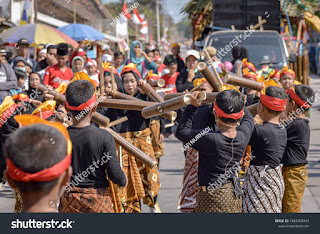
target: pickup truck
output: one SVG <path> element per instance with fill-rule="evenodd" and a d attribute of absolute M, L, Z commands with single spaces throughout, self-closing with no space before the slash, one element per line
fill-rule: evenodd
<path fill-rule="evenodd" d="M 270 68 L 275 69 L 281 69 L 285 66 L 289 65 L 289 62 L 295 62 L 294 56 L 289 59 L 289 55 L 284 41 L 280 35 L 277 31 L 269 30 L 260 31 L 240 30 L 228 31 L 217 31 L 212 33 L 205 38 L 204 48 L 211 46 L 215 47 L 217 50 L 217 58 L 221 59 L 218 53 L 220 52 L 222 62 L 228 61 L 232 62 L 231 53 L 231 49 L 237 45 L 243 46 L 247 48 L 249 55 L 249 61 L 253 63 L 259 71 L 263 65 L 269 65 Z"/>

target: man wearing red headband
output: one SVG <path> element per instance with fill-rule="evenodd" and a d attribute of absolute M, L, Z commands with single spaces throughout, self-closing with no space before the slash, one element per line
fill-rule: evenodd
<path fill-rule="evenodd" d="M 283 195 L 284 187 L 280 163 L 286 146 L 287 136 L 286 131 L 279 126 L 280 120 L 280 116 L 285 109 L 287 98 L 286 92 L 281 88 L 274 86 L 270 86 L 266 88 L 266 94 L 261 94 L 258 109 L 258 113 L 263 122 L 263 125 L 255 125 L 254 130 L 249 145 L 251 145 L 252 151 L 252 159 L 246 170 L 246 179 L 243 185 L 244 194 L 243 201 L 243 212 L 248 213 L 281 213 L 281 204 Z"/>
<path fill-rule="evenodd" d="M 198 107 L 201 103 L 197 100 L 198 92 L 194 92 L 191 96 L 191 100 L 179 122 L 176 133 L 177 138 L 186 144 L 191 143 L 192 147 L 199 152 L 199 165 L 198 172 L 199 188 L 196 200 L 196 206 L 194 212 L 199 213 L 241 213 L 242 209 L 241 204 L 241 194 L 240 183 L 238 177 L 238 173 L 240 161 L 244 154 L 254 127 L 254 119 L 245 107 L 243 95 L 235 90 L 226 90 L 218 94 L 214 106 L 214 113 L 210 112 L 204 122 L 204 126 L 217 126 L 216 129 L 203 134 L 203 129 L 192 129 L 192 122 Z"/>
<path fill-rule="evenodd" d="M 282 202 L 282 213 L 300 213 L 302 200 L 308 177 L 306 165 L 308 163 L 307 158 L 307 154 L 310 142 L 310 131 L 309 122 L 306 118 L 306 114 L 311 107 L 315 99 L 315 93 L 308 85 L 297 85 L 292 89 L 288 89 L 288 101 L 286 109 L 286 119 L 282 120 L 280 126 L 286 129 L 287 133 L 287 145 L 284 152 L 282 161 L 283 163 L 283 174 L 285 186 L 284 194 Z"/>
<path fill-rule="evenodd" d="M 50 123 L 37 117 L 26 115 L 16 117 L 17 122 L 24 126 L 28 119 L 34 119 L 25 127 L 21 128 L 10 134 L 5 144 L 4 149 L 7 162 L 7 178 L 11 187 L 19 190 L 22 200 L 22 212 L 49 213 L 57 212 L 57 206 L 67 184 L 70 180 L 72 173 L 72 169 L 70 165 L 71 161 L 71 152 L 72 146 L 67 131 L 62 124 L 56 123 Z"/>
<path fill-rule="evenodd" d="M 69 135 L 73 145 L 72 156 L 73 177 L 71 182 L 69 183 L 66 191 L 61 199 L 59 210 L 65 214 L 71 212 L 76 213 L 88 212 L 99 213 L 113 213 L 111 194 L 107 177 L 114 183 L 120 186 L 126 186 L 126 177 L 120 166 L 117 156 L 115 142 L 111 134 L 104 130 L 98 128 L 91 124 L 91 118 L 96 109 L 96 91 L 94 83 L 89 77 L 82 74 L 84 79 L 78 79 L 74 78 L 69 85 L 66 91 L 66 109 L 70 111 L 73 125 L 68 128 Z"/>

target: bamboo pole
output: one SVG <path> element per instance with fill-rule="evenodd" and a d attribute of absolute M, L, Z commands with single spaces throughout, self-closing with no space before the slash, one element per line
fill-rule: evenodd
<path fill-rule="evenodd" d="M 212 87 L 214 90 L 215 91 L 222 91 L 222 86 L 221 88 L 219 80 L 210 72 L 210 71 L 206 64 L 207 63 L 201 62 L 198 64 L 198 68 L 199 70 L 204 76 L 208 82 Z"/>
<path fill-rule="evenodd" d="M 110 122 L 107 127 L 111 127 L 110 128 L 116 125 L 126 121 L 128 120 L 128 117 L 126 116 L 124 117 L 123 117 L 114 121 Z"/>
<path fill-rule="evenodd" d="M 159 103 L 156 104 L 142 109 L 142 116 L 145 118 L 150 118 L 156 116 L 158 116 L 164 113 L 171 112 L 171 111 L 179 109 L 189 104 L 190 100 L 191 94 L 188 93 L 178 97 Z M 198 96 L 199 101 L 202 101 L 206 99 L 206 93 L 204 92 L 200 92 Z"/>
<path fill-rule="evenodd" d="M 262 91 L 264 86 L 263 85 L 262 83 L 246 79 L 241 78 L 233 75 L 231 75 L 227 73 L 226 76 L 226 83 L 239 86 L 244 87 L 258 91 Z"/>

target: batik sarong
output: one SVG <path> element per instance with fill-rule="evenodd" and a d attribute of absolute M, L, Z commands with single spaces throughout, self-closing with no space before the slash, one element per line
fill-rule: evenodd
<path fill-rule="evenodd" d="M 199 185 L 198 182 L 198 159 L 199 161 L 198 151 L 190 147 L 187 150 L 185 161 L 184 174 L 181 191 L 179 197 L 178 202 L 178 206 L 177 208 L 179 212 L 186 213 L 193 213 L 196 205 L 196 198 L 198 190 Z"/>
<path fill-rule="evenodd" d="M 306 165 L 300 165 L 296 166 L 291 166 L 285 167 L 282 169 L 285 187 L 284 194 L 282 201 L 282 212 L 285 213 L 301 213 L 301 206 L 303 197 L 307 182 L 308 175 L 307 172 Z"/>
<path fill-rule="evenodd" d="M 21 213 L 22 209 L 22 199 L 19 191 L 16 187 L 16 189 L 14 189 L 16 202 L 15 205 L 14 212 L 17 213 Z"/>
<path fill-rule="evenodd" d="M 155 198 L 159 191 L 160 187 L 160 181 L 158 167 L 149 168 L 145 166 L 142 162 L 136 160 L 140 175 L 143 186 L 144 187 L 145 197 L 143 197 L 143 203 L 148 205 L 150 207 L 155 208 Z M 142 131 L 133 132 L 129 132 L 121 134 L 125 138 L 138 148 L 151 157 L 155 159 L 155 158 L 150 135 L 151 133 L 149 128 Z"/>
<path fill-rule="evenodd" d="M 64 195 L 60 198 L 59 211 L 61 213 L 113 213 L 112 200 L 110 192 L 110 188 L 97 188 L 99 189 L 92 188 L 83 188 L 73 187 L 69 192 L 65 191 Z"/>
<path fill-rule="evenodd" d="M 137 163 L 134 157 L 124 150 L 121 146 L 117 144 L 117 150 L 119 157 L 119 162 L 120 160 L 122 165 L 122 169 L 127 177 L 127 186 L 119 188 L 118 186 L 114 186 L 115 188 L 116 199 L 118 204 L 118 208 L 119 212 L 130 213 L 140 213 L 141 211 L 140 204 L 140 200 L 145 197 L 145 193 L 143 185 Z M 123 133 L 119 135 L 122 135 L 127 140 L 131 143 L 133 143 L 131 139 L 131 133 Z M 120 199 L 120 203 L 118 202 Z"/>
<path fill-rule="evenodd" d="M 282 200 L 284 192 L 284 183 L 282 175 L 281 166 L 276 167 L 275 169 L 265 166 L 256 166 L 250 165 L 246 171 L 246 177 L 243 186 L 244 197 L 243 198 L 243 213 L 281 213 L 282 209 Z"/>
<path fill-rule="evenodd" d="M 160 120 L 154 120 L 150 122 L 151 140 L 155 156 L 157 160 L 162 156 L 164 155 L 163 146 L 163 142 L 159 142 L 160 134 Z"/>
<path fill-rule="evenodd" d="M 231 182 L 224 184 L 217 188 L 208 191 L 207 187 L 201 186 L 199 188 L 197 196 L 197 202 L 196 206 L 194 210 L 195 213 L 241 213 L 242 207 L 241 199 L 242 200 L 241 196 L 237 196 L 235 193 L 233 184 Z"/>

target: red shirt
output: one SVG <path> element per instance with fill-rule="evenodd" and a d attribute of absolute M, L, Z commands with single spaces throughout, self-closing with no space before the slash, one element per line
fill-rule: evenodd
<path fill-rule="evenodd" d="M 172 77 L 168 74 L 163 75 L 161 78 L 165 80 L 165 88 L 168 88 L 173 87 L 173 90 L 171 91 L 167 91 L 164 93 L 177 93 L 176 84 L 175 86 L 177 77 L 179 74 L 179 72 L 176 72 L 174 76 L 172 76 Z"/>
<path fill-rule="evenodd" d="M 59 65 L 53 65 L 47 69 L 43 80 L 43 84 L 46 85 L 50 85 L 55 89 L 59 87 L 60 83 L 65 82 L 68 84 L 73 77 L 73 73 L 71 69 L 67 67 L 66 68 L 65 72 L 62 72 L 58 66 Z"/>

